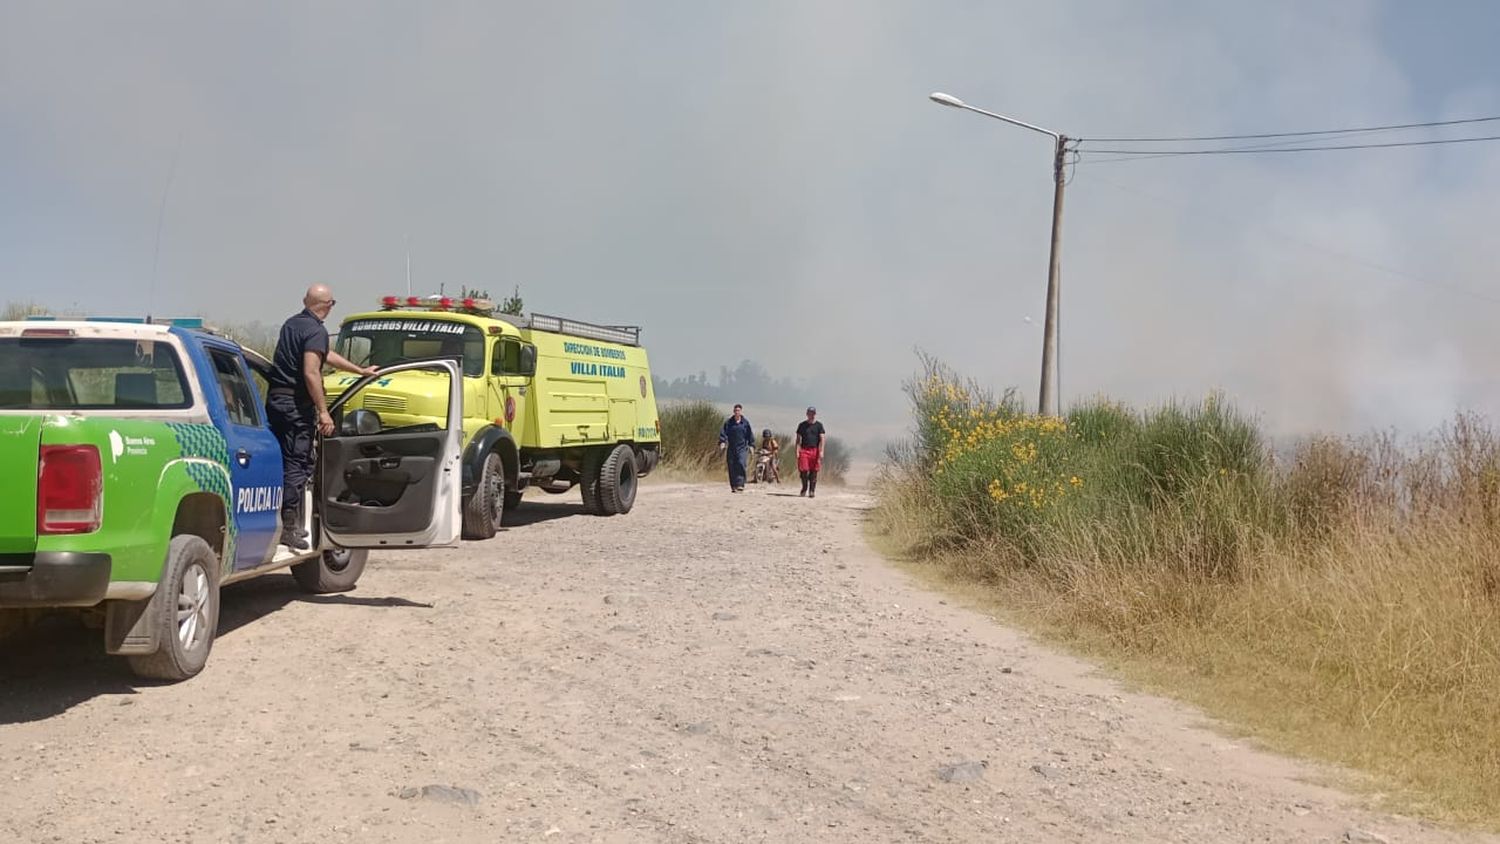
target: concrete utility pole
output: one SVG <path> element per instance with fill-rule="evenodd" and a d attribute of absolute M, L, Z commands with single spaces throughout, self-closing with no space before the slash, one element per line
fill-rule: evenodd
<path fill-rule="evenodd" d="M 973 112 L 1053 137 L 1055 144 L 1053 170 L 1055 188 L 1050 245 L 1048 281 L 1045 307 L 1040 387 L 1038 401 L 1038 413 L 1044 415 L 1060 415 L 1060 377 L 1057 359 L 1059 350 L 1058 327 L 1060 287 L 1060 260 L 1061 226 L 1065 184 L 1065 164 L 1071 141 L 1066 135 L 1003 115 L 974 107 L 953 96 L 943 93 L 932 93 L 930 99 L 939 104 Z"/>
<path fill-rule="evenodd" d="M 1064 164 L 1068 141 L 1066 136 L 1060 134 L 1056 136 L 1054 167 L 1055 188 L 1049 254 L 1049 264 L 1039 398 L 1039 415 L 1062 415 L 1060 367 L 1057 360 L 1060 350 L 1058 333 L 1060 282 L 1059 267 L 1064 190 L 1066 182 Z"/>

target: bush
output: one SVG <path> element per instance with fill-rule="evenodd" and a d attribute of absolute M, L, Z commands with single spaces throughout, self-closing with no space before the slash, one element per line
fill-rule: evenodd
<path fill-rule="evenodd" d="M 20 321 L 32 316 L 44 316 L 50 314 L 50 310 L 31 302 L 9 302 L 4 307 L 3 312 L 0 312 L 0 321 Z"/>
<path fill-rule="evenodd" d="M 269 326 L 256 322 L 242 324 L 227 324 L 216 326 L 215 330 L 224 336 L 233 340 L 243 347 L 255 352 L 269 360 L 273 357 L 279 336 L 279 326 Z"/>
<path fill-rule="evenodd" d="M 718 448 L 718 439 L 724 418 L 712 403 L 703 401 L 665 403 L 660 409 L 662 432 L 662 465 L 675 470 L 695 473 L 707 472 L 723 463 Z"/>
<path fill-rule="evenodd" d="M 1101 399 L 1076 408 L 1066 419 L 1024 414 L 1011 393 L 996 401 L 930 360 L 925 375 L 906 386 L 916 414 L 914 455 L 922 455 L 930 466 L 929 483 L 944 521 L 943 535 L 951 544 L 982 542 L 1000 548 L 1014 560 L 1036 566 L 1051 548 L 1066 547 L 1079 529 L 1103 531 L 1110 541 L 1090 545 L 1113 563 L 1122 555 L 1150 555 L 1211 577 L 1233 577 L 1245 544 L 1281 521 L 1267 490 L 1269 455 L 1254 424 L 1212 396 L 1198 406 L 1167 405 L 1141 415 Z"/>
<path fill-rule="evenodd" d="M 1216 397 L 1137 411 L 1102 399 L 1079 405 L 1061 419 L 1026 415 L 1009 393 L 995 400 L 932 360 L 924 360 L 924 372 L 906 386 L 914 414 L 912 441 L 891 451 L 877 478 L 876 526 L 897 548 L 962 579 L 987 583 L 1020 616 L 1071 642 L 1119 660 L 1139 678 L 1187 696 L 1217 713 L 1253 725 L 1278 746 L 1375 771 L 1416 796 L 1414 805 L 1467 819 L 1500 822 L 1500 697 L 1500 566 L 1492 552 L 1500 538 L 1500 439 L 1484 420 L 1467 414 L 1404 449 L 1389 435 L 1352 439 L 1315 436 L 1274 455 L 1255 422 Z"/>

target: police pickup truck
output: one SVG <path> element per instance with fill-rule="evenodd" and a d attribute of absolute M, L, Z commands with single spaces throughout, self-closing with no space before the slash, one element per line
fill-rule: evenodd
<path fill-rule="evenodd" d="M 136 673 L 146 677 L 182 681 L 203 669 L 215 638 L 222 586 L 288 567 L 301 588 L 318 593 L 351 589 L 361 574 L 370 548 L 414 548 L 453 544 L 460 531 L 462 377 L 457 364 L 443 359 L 402 363 L 350 385 L 332 407 L 339 431 L 320 442 L 317 472 L 304 507 L 314 550 L 296 553 L 279 544 L 282 464 L 278 442 L 267 426 L 261 391 L 253 374 L 270 370 L 264 358 L 185 320 L 174 324 L 83 320 L 0 322 L 0 471 L 6 479 L 0 502 L 0 637 L 42 612 L 81 607 L 87 620 L 102 621 L 106 651 L 126 656 Z M 381 430 L 368 412 L 342 413 L 342 406 L 376 380 L 413 369 L 450 384 L 444 411 L 420 425 Z"/>

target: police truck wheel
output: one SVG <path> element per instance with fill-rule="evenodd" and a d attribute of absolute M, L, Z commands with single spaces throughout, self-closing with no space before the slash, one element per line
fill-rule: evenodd
<path fill-rule="evenodd" d="M 335 548 L 323 551 L 319 557 L 291 566 L 291 572 L 299 587 L 311 594 L 324 594 L 352 590 L 362 574 L 368 555 L 368 550 Z"/>
<path fill-rule="evenodd" d="M 504 467 L 499 454 L 491 453 L 485 459 L 480 477 L 474 493 L 465 505 L 462 520 L 462 537 L 467 540 L 480 540 L 492 538 L 500 528 L 506 497 Z"/>
<path fill-rule="evenodd" d="M 219 560 L 206 541 L 197 536 L 184 535 L 173 538 L 170 542 L 162 579 L 146 611 L 155 615 L 153 622 L 157 632 L 158 650 L 154 653 L 128 657 L 132 670 L 141 677 L 174 681 L 186 680 L 200 672 L 206 663 L 215 637 L 219 614 Z"/>
<path fill-rule="evenodd" d="M 638 484 L 636 458 L 630 445 L 621 444 L 615 448 L 604 462 L 599 474 L 599 496 L 602 510 L 606 515 L 624 514 L 629 512 L 633 506 Z"/>

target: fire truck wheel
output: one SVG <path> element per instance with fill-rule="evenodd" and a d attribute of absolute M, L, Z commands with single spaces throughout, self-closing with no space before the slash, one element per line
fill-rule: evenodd
<path fill-rule="evenodd" d="M 462 522 L 462 537 L 467 540 L 480 540 L 492 538 L 500 528 L 506 496 L 504 467 L 499 454 L 491 453 L 486 457 L 476 489 L 464 507 Z"/>
<path fill-rule="evenodd" d="M 609 515 L 603 508 L 600 474 L 603 462 L 601 449 L 591 448 L 584 455 L 581 468 L 581 476 L 578 484 L 580 488 L 585 512 L 596 515 Z"/>
<path fill-rule="evenodd" d="M 625 514 L 629 512 L 633 506 L 638 484 L 636 459 L 633 450 L 629 445 L 621 444 L 616 447 L 604 462 L 599 475 L 599 495 L 603 512 L 608 515 Z"/>

